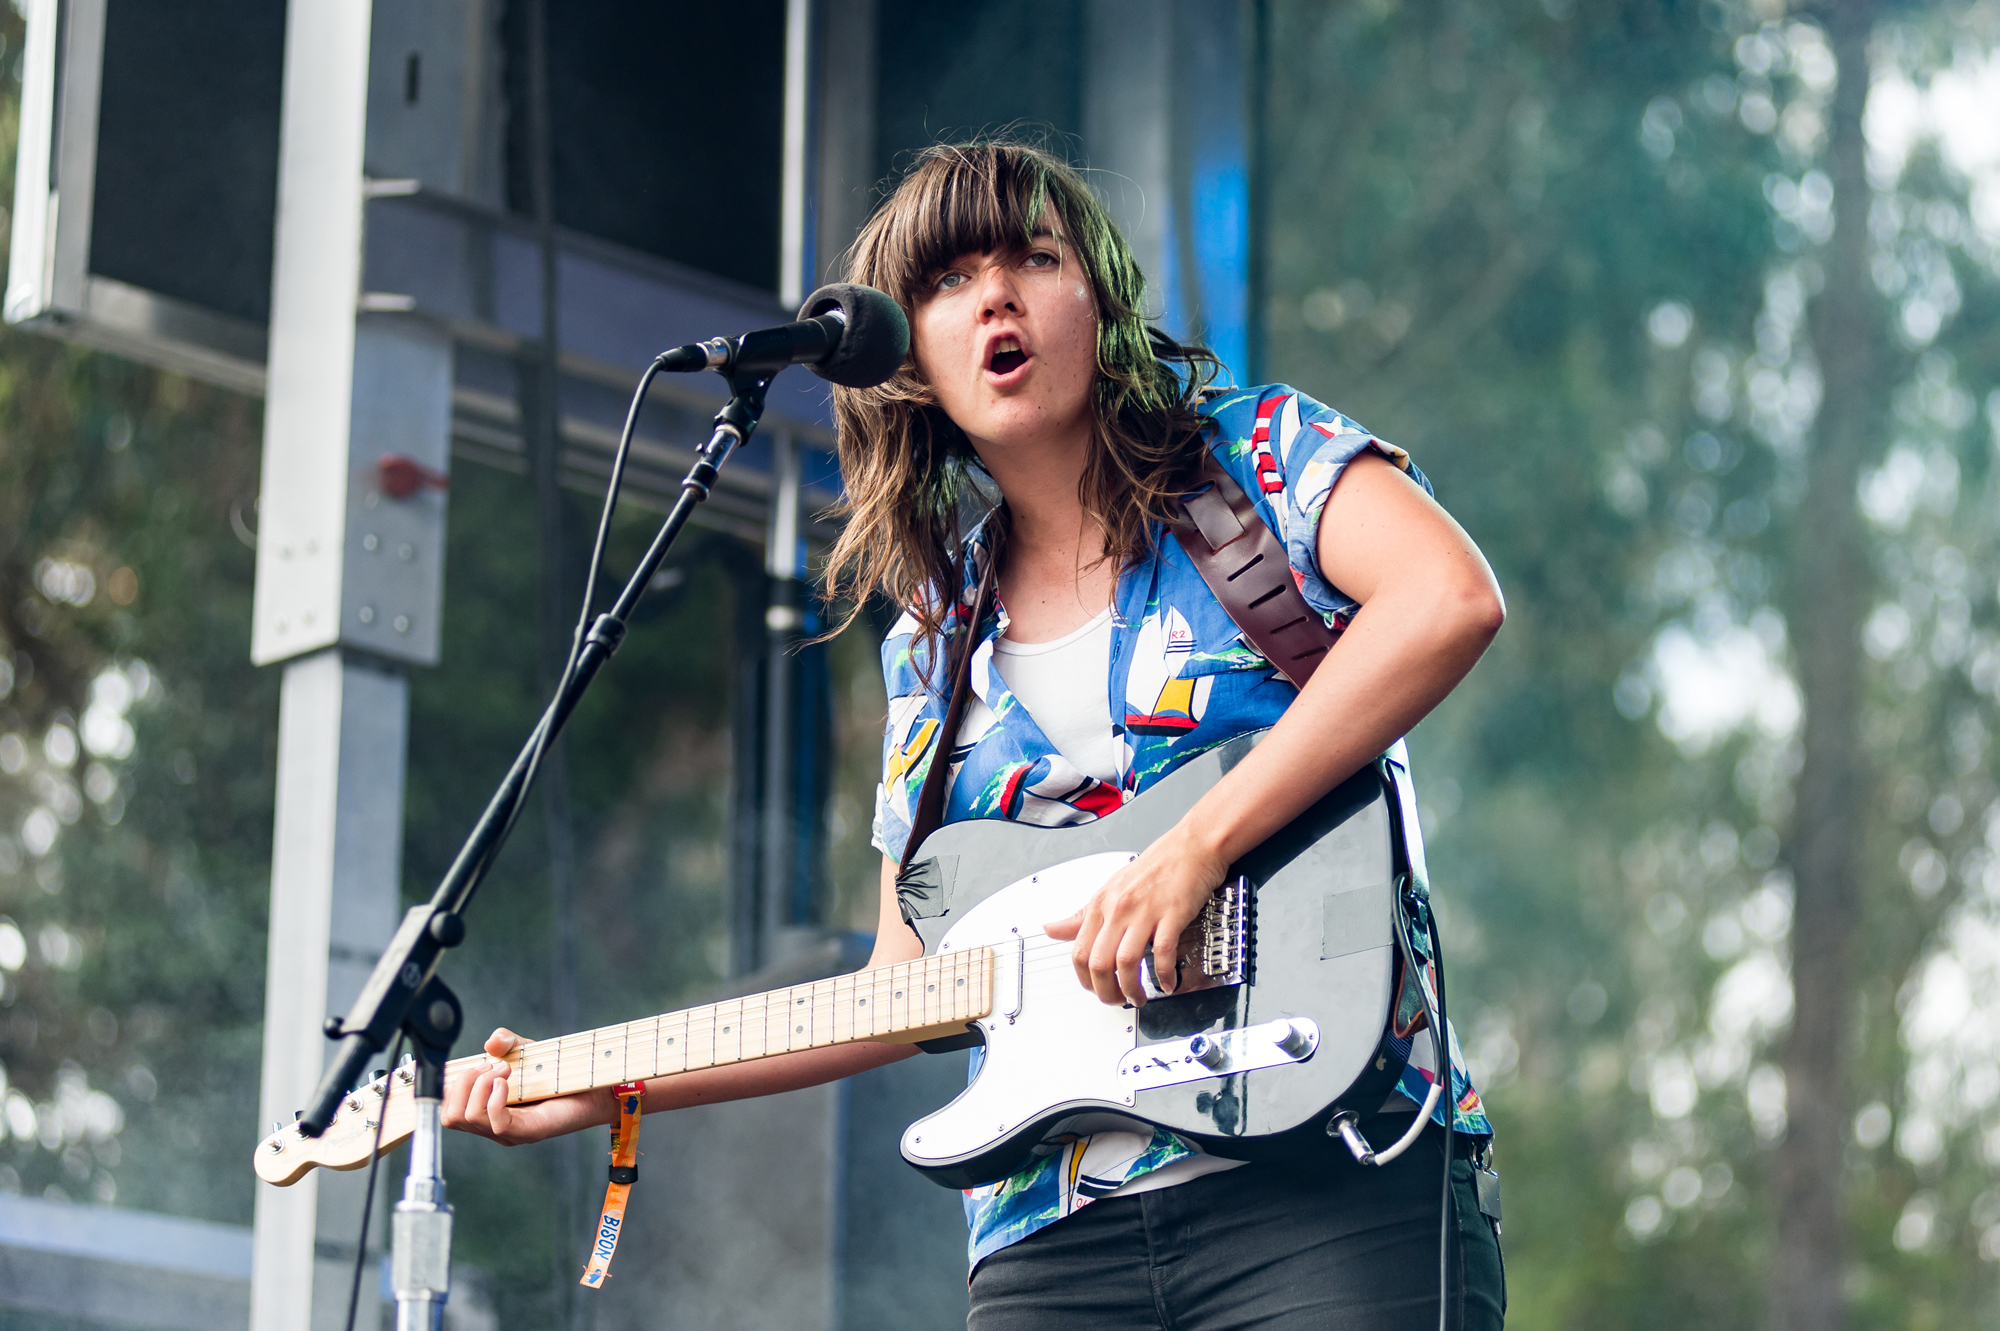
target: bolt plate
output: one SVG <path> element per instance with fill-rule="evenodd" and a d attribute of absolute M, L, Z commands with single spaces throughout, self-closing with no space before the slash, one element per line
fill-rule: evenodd
<path fill-rule="evenodd" d="M 1223 1050 L 1222 1063 L 1212 1068 L 1196 1060 L 1191 1048 L 1194 1036 L 1139 1046 L 1122 1057 L 1119 1064 L 1120 1086 L 1129 1092 L 1155 1088 L 1300 1062 L 1310 1057 L 1320 1040 L 1317 1024 L 1307 1017 L 1274 1020 L 1250 1027 L 1209 1034 L 1205 1037 Z M 1290 1039 L 1299 1044 L 1299 1053 L 1290 1052 L 1280 1042 Z"/>

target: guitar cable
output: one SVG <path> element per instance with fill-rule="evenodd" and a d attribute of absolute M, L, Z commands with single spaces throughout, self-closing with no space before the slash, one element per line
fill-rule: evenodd
<path fill-rule="evenodd" d="M 1441 1083 L 1445 1092 L 1445 1129 L 1440 1209 L 1439 1254 L 1439 1331 L 1448 1331 L 1448 1267 L 1449 1237 L 1456 1208 L 1451 1186 L 1457 1101 L 1452 1081 L 1451 1036 L 1446 1014 L 1446 981 L 1440 929 L 1435 911 L 1427 909 L 1428 930 L 1436 957 L 1437 991 L 1433 1037 L 1439 1056 Z"/>
<path fill-rule="evenodd" d="M 1437 1054 L 1438 1071 L 1408 1130 L 1392 1145 L 1377 1152 L 1358 1131 L 1359 1116 L 1351 1109 L 1337 1111 L 1326 1125 L 1327 1135 L 1341 1137 L 1359 1165 L 1383 1167 L 1400 1156 L 1421 1136 L 1441 1098 L 1448 1098 L 1444 1108 L 1444 1165 L 1441 1183 L 1439 1249 L 1439 1331 L 1449 1331 L 1449 1237 L 1456 1207 L 1450 1190 L 1456 1108 L 1451 1079 L 1453 1065 L 1446 1011 L 1444 964 L 1439 924 L 1426 899 L 1417 897 L 1406 874 L 1396 883 L 1397 908 L 1392 915 L 1394 933 L 1405 970 L 1405 982 L 1413 975 Z M 1422 920 L 1430 944 L 1436 983 L 1435 996 L 1425 985 L 1412 937 L 1413 916 Z"/>
<path fill-rule="evenodd" d="M 393 1093 L 393 1080 L 406 1038 L 406 1033 L 400 1030 L 392 1047 L 388 1066 L 383 1075 L 383 1100 L 378 1112 L 371 1152 L 356 1258 L 345 1325 L 347 1331 L 354 1331 L 362 1282 L 366 1267 L 367 1245 L 381 1145 L 390 1097 Z"/>
<path fill-rule="evenodd" d="M 608 549 L 610 529 L 622 484 L 637 422 L 652 381 L 661 373 L 669 353 L 663 353 L 651 362 L 639 381 L 630 402 L 608 478 L 606 494 L 587 569 L 579 615 L 568 656 L 549 708 L 568 691 L 581 657 L 594 608 L 596 587 Z M 491 852 L 467 886 L 467 897 L 492 867 L 493 858 L 506 843 L 523 809 L 552 737 L 549 711 L 545 711 L 534 733 L 535 744 L 518 794 Z"/>

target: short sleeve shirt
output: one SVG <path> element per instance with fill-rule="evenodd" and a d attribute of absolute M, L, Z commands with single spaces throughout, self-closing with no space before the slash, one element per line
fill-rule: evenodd
<path fill-rule="evenodd" d="M 967 580 L 943 619 L 947 644 L 969 631 L 978 634 L 970 671 L 974 699 L 954 744 L 939 745 L 945 710 L 942 667 L 929 671 L 914 617 L 905 614 L 884 640 L 882 658 L 889 705 L 872 843 L 893 860 L 901 857 L 922 783 L 942 746 L 951 765 L 943 821 L 993 817 L 1049 827 L 1089 822 L 1113 811 L 1198 754 L 1276 722 L 1298 692 L 1242 635 L 1169 530 L 1155 527 L 1151 552 L 1123 569 L 1115 594 L 1107 701 L 1119 759 L 1115 782 L 1087 777 L 1066 761 L 1009 691 L 994 661 L 994 643 L 1008 628 L 1006 607 L 997 604 L 980 625 L 970 625 L 970 605 L 989 550 L 983 526 L 968 538 Z M 1375 437 L 1350 419 L 1287 386 L 1274 385 L 1213 394 L 1202 406 L 1205 441 L 1286 548 L 1295 580 L 1309 606 L 1340 630 L 1358 606 L 1319 569 L 1316 546 L 1320 517 L 1342 470 L 1365 449 L 1374 449 L 1429 490 L 1429 484 L 1404 451 Z M 1115 1132 L 1116 1149 L 1095 1150 L 1089 1135 L 1053 1137 L 1020 1174 L 966 1193 L 972 1264 L 1098 1197 L 1198 1150 L 1175 1134 L 1154 1129 L 1151 1142 Z M 1456 1131 L 1478 1136 L 1492 1133 L 1476 1091 L 1464 1077 L 1454 1038 L 1453 1095 Z M 1427 1096 L 1433 1075 L 1412 1063 L 1399 1089 L 1418 1104 Z"/>

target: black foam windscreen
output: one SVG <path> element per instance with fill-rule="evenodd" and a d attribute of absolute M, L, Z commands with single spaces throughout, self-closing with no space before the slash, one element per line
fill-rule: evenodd
<path fill-rule="evenodd" d="M 903 310 L 890 296 L 873 287 L 851 283 L 836 283 L 817 289 L 801 306 L 798 317 L 803 321 L 840 309 L 847 325 L 836 350 L 826 359 L 809 367 L 819 376 L 843 387 L 864 388 L 882 384 L 896 373 L 908 355 L 910 340 L 909 326 Z"/>

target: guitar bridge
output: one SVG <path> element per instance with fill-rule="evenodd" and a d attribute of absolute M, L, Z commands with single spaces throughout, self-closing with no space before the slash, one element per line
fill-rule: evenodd
<path fill-rule="evenodd" d="M 1202 966 L 1204 974 L 1218 985 L 1242 983 L 1246 981 L 1250 951 L 1250 890 L 1247 878 L 1240 875 L 1211 896 L 1200 917 Z"/>

